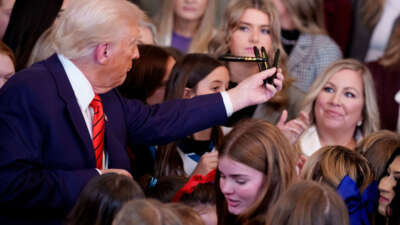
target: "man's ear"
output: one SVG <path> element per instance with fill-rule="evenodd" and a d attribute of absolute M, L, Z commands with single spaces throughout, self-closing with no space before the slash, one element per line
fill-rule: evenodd
<path fill-rule="evenodd" d="M 185 99 L 189 99 L 194 97 L 194 95 L 192 89 L 185 87 L 183 95 L 184 100 Z"/>
<path fill-rule="evenodd" d="M 100 64 L 105 64 L 109 58 L 111 54 L 111 47 L 109 43 L 101 43 L 97 45 L 95 49 L 95 60 Z"/>

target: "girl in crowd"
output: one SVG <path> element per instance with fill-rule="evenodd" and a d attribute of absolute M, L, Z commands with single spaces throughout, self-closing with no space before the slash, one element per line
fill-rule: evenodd
<path fill-rule="evenodd" d="M 0 88 L 4 85 L 7 80 L 15 73 L 15 58 L 13 53 L 1 40 L 0 42 Z"/>
<path fill-rule="evenodd" d="M 309 116 L 312 126 L 305 131 L 299 139 L 299 143 L 302 153 L 309 156 L 323 146 L 332 145 L 341 145 L 353 149 L 362 138 L 379 129 L 379 118 L 373 81 L 368 68 L 358 61 L 350 59 L 337 61 L 328 67 L 316 80 L 304 100 L 304 110 Z"/>
<path fill-rule="evenodd" d="M 8 26 L 3 38 L 3 40 L 14 52 L 16 59 L 16 72 L 27 67 L 27 63 L 35 44 L 43 32 L 53 24 L 59 14 L 66 5 L 69 0 L 48 0 L 32 1 L 16 0 L 13 8 Z"/>
<path fill-rule="evenodd" d="M 223 55 L 228 53 L 233 55 L 242 56 L 254 56 L 253 46 L 260 48 L 264 46 L 270 59 L 272 59 L 276 50 L 281 50 L 278 66 L 282 68 L 283 73 L 285 77 L 282 90 L 275 95 L 271 100 L 264 104 L 246 108 L 233 114 L 229 119 L 228 126 L 232 126 L 238 121 L 244 118 L 261 118 L 273 123 L 282 122 L 278 125 L 284 132 L 289 129 L 285 126 L 286 120 L 291 120 L 297 117 L 300 110 L 300 103 L 304 95 L 302 91 L 291 85 L 292 80 L 288 75 L 286 67 L 286 63 L 287 57 L 283 50 L 280 40 L 280 26 L 278 16 L 274 5 L 268 0 L 239 0 L 235 1 L 231 1 L 226 10 L 222 28 L 210 45 L 210 52 L 218 56 Z M 245 63 L 241 62 L 229 62 L 227 65 L 230 71 L 231 77 L 230 88 L 244 80 L 250 74 L 255 73 L 259 70 L 257 64 L 252 62 Z M 308 120 L 303 114 L 296 127 L 296 131 L 294 136 L 299 135 L 305 128 Z"/>
<path fill-rule="evenodd" d="M 266 225 L 345 225 L 349 225 L 349 220 L 346 206 L 340 196 L 332 188 L 327 185 L 311 181 L 301 181 L 290 186 L 289 188 L 268 213 Z"/>
<path fill-rule="evenodd" d="M 337 45 L 326 33 L 324 27 L 323 0 L 273 0 L 274 3 L 278 10 L 280 20 L 282 29 L 282 42 L 286 52 L 289 54 L 288 67 L 291 76 L 296 79 L 295 85 L 305 92 L 307 92 L 309 88 L 320 73 L 330 64 L 336 60 L 342 58 L 342 54 L 340 49 Z"/>
<path fill-rule="evenodd" d="M 295 156 L 291 145 L 278 128 L 263 120 L 248 120 L 240 123 L 228 134 L 219 152 L 218 167 L 216 178 L 216 183 L 218 187 L 217 194 L 217 212 L 219 225 L 238 224 L 265 224 L 265 215 L 268 209 L 277 202 L 278 198 L 285 192 L 296 176 L 295 163 Z"/>
<path fill-rule="evenodd" d="M 214 25 L 215 11 L 215 0 L 196 0 L 192 1 L 180 0 L 171 0 L 167 1 L 163 1 L 161 9 L 154 19 L 158 30 L 157 39 L 161 45 L 170 46 L 177 48 L 184 53 L 190 52 L 206 53 L 209 41 L 212 37 L 214 30 L 213 23 Z"/>
<path fill-rule="evenodd" d="M 399 208 L 400 202 L 399 198 L 400 190 L 400 181 L 399 183 L 400 175 L 400 148 L 397 148 L 390 158 L 386 166 L 385 171 L 383 175 L 380 179 L 378 188 L 379 188 L 380 195 L 378 209 L 378 213 L 381 215 L 376 217 L 376 224 L 383 224 L 390 225 L 399 224 L 400 221 L 399 216 Z"/>
<path fill-rule="evenodd" d="M 145 103 L 150 105 L 162 103 L 165 93 L 166 82 L 168 81 L 170 72 L 176 61 L 174 57 L 167 51 L 161 47 L 150 45 L 138 45 L 140 56 L 140 58 L 133 60 L 132 69 L 128 71 L 126 80 L 124 82 L 118 89 L 123 96 L 129 99 L 138 99 Z M 148 184 L 148 180 L 147 178 L 153 175 L 155 156 L 155 146 L 144 146 L 140 145 L 131 149 L 131 164 L 134 178 L 137 179 L 141 186 L 145 188 Z"/>
<path fill-rule="evenodd" d="M 386 130 L 380 130 L 365 137 L 357 146 L 355 150 L 363 155 L 370 163 L 371 169 L 374 171 L 375 179 L 376 180 L 383 176 L 385 172 L 385 166 L 393 152 L 400 146 L 400 135 L 394 132 Z"/>
<path fill-rule="evenodd" d="M 155 173 L 156 177 L 168 175 L 189 176 L 196 174 L 200 174 L 205 175 L 217 167 L 217 159 L 218 153 L 214 150 L 219 148 L 222 140 L 223 134 L 220 127 L 213 127 L 193 134 L 191 137 L 187 137 L 176 142 L 158 148 L 157 153 Z M 203 54 L 187 54 L 182 60 L 177 62 L 173 68 L 167 85 L 165 99 L 166 101 L 175 99 L 188 98 L 192 98 L 196 96 L 220 92 L 226 90 L 229 80 L 229 73 L 226 67 L 210 56 Z"/>
<path fill-rule="evenodd" d="M 347 206 L 350 218 L 350 224 L 355 225 L 360 225 L 362 224 L 369 225 L 370 223 L 368 216 L 373 210 L 373 205 L 376 204 L 378 196 L 377 189 L 377 185 L 374 181 L 374 175 L 369 166 L 369 162 L 361 154 L 342 146 L 327 146 L 322 148 L 311 156 L 306 162 L 302 170 L 301 177 L 306 180 L 312 180 L 327 184 L 336 190 L 341 195 Z"/>
<path fill-rule="evenodd" d="M 112 173 L 108 173 L 96 177 L 91 180 L 82 191 L 77 202 L 67 218 L 65 225 L 90 225 L 94 224 L 103 225 L 111 225 L 114 217 L 126 202 L 135 199 L 144 198 L 144 194 L 139 185 L 131 178 L 123 175 Z"/>

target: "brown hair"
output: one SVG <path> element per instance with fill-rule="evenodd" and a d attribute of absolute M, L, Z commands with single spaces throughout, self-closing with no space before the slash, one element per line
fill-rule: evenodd
<path fill-rule="evenodd" d="M 113 225 L 183 225 L 183 224 L 177 214 L 172 210 L 166 207 L 161 203 L 156 200 L 152 199 L 138 199 L 126 203 L 120 211 L 116 216 L 113 222 Z"/>
<path fill-rule="evenodd" d="M 157 89 L 158 88 L 167 84 L 163 84 L 163 80 L 166 70 L 168 59 L 173 56 L 167 51 L 160 47 L 153 45 L 138 45 L 139 52 L 140 54 L 140 58 L 133 60 L 132 69 L 128 71 L 126 79 L 122 85 L 117 88 L 123 96 L 129 99 L 138 99 L 145 103 L 148 97 L 152 96 Z"/>
<path fill-rule="evenodd" d="M 347 209 L 345 204 L 341 197 L 337 194 L 335 190 L 326 185 L 312 181 L 299 181 L 299 182 L 291 186 L 268 213 L 266 225 L 328 225 L 332 224 L 341 225 L 349 225 L 349 218 Z"/>
<path fill-rule="evenodd" d="M 178 216 L 184 225 L 204 225 L 204 223 L 202 219 L 198 213 L 195 210 L 188 206 L 181 203 L 168 203 L 164 205 L 174 211 Z"/>
<path fill-rule="evenodd" d="M 0 41 L 0 54 L 3 54 L 9 57 L 11 60 L 15 68 L 16 64 L 16 60 L 13 52 L 4 42 Z"/>
<path fill-rule="evenodd" d="M 306 180 L 313 180 L 325 183 L 336 189 L 344 177 L 347 175 L 355 181 L 361 192 L 374 180 L 374 176 L 373 172 L 370 168 L 368 160 L 359 153 L 342 146 L 325 146 L 320 149 L 309 158 L 307 160 L 302 170 L 301 176 Z"/>
<path fill-rule="evenodd" d="M 219 158 L 223 157 L 227 157 L 262 172 L 265 176 L 264 182 L 258 198 L 253 205 L 238 217 L 236 223 L 245 224 L 263 214 L 277 201 L 279 197 L 288 187 L 296 176 L 294 151 L 290 143 L 277 127 L 263 120 L 257 120 L 251 119 L 239 122 L 227 136 L 219 152 Z M 218 224 L 233 224 L 235 219 L 233 215 L 229 214 L 226 201 L 220 189 L 218 187 L 217 194 L 217 206 Z M 219 187 L 219 182 L 220 174 L 217 170 L 216 183 Z"/>
<path fill-rule="evenodd" d="M 361 9 L 361 18 L 363 23 L 365 24 L 372 30 L 378 22 L 383 12 L 384 4 L 385 0 L 363 0 L 365 1 L 360 1 L 363 3 Z"/>
<path fill-rule="evenodd" d="M 394 30 L 391 36 L 383 56 L 379 61 L 380 64 L 386 67 L 390 67 L 399 68 L 400 64 L 400 23 L 397 23 L 394 28 Z"/>
<path fill-rule="evenodd" d="M 280 48 L 279 66 L 282 70 L 284 77 L 282 90 L 273 96 L 267 103 L 270 104 L 276 108 L 287 105 L 288 101 L 287 90 L 294 80 L 289 76 L 287 66 L 287 56 L 281 44 L 280 37 L 281 31 L 278 13 L 273 3 L 268 0 L 238 0 L 234 1 L 230 1 L 228 6 L 225 11 L 223 24 L 221 28 L 209 44 L 209 52 L 214 55 L 218 56 L 229 53 L 229 44 L 231 40 L 232 33 L 238 29 L 241 15 L 248 9 L 256 9 L 269 16 L 270 22 L 270 27 L 271 31 L 270 33 L 272 41 L 271 47 L 268 53 L 269 58 L 272 59 L 276 50 Z"/>
<path fill-rule="evenodd" d="M 398 133 L 387 130 L 380 130 L 369 135 L 362 140 L 357 146 L 354 150 L 365 156 L 370 163 L 371 168 L 374 172 L 375 176 L 375 180 L 382 176 L 385 171 L 385 166 L 390 157 L 396 149 L 396 148 L 400 147 L 400 136 Z"/>

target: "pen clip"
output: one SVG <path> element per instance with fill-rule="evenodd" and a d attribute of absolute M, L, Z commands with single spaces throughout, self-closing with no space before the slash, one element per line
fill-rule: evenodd
<path fill-rule="evenodd" d="M 268 55 L 264 46 L 262 46 L 261 49 L 261 57 L 266 59 L 266 61 L 264 63 L 267 70 L 270 66 Z"/>
<path fill-rule="evenodd" d="M 260 72 L 266 70 L 265 64 L 261 62 L 256 63 L 258 64 L 259 70 Z M 259 58 L 257 57 L 261 57 L 260 54 L 259 49 L 255 46 L 254 45 L 253 49 L 255 56 L 255 57 Z"/>

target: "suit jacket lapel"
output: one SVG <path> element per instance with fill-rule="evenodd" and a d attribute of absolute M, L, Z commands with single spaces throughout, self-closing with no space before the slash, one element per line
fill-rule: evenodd
<path fill-rule="evenodd" d="M 59 95 L 61 99 L 65 102 L 68 113 L 69 116 L 76 131 L 86 150 L 87 157 L 90 161 L 91 166 L 95 167 L 96 163 L 92 141 L 87 127 L 83 116 L 70 83 L 63 67 L 56 54 L 55 54 L 45 61 L 46 65 L 51 72 L 59 91 Z"/>

